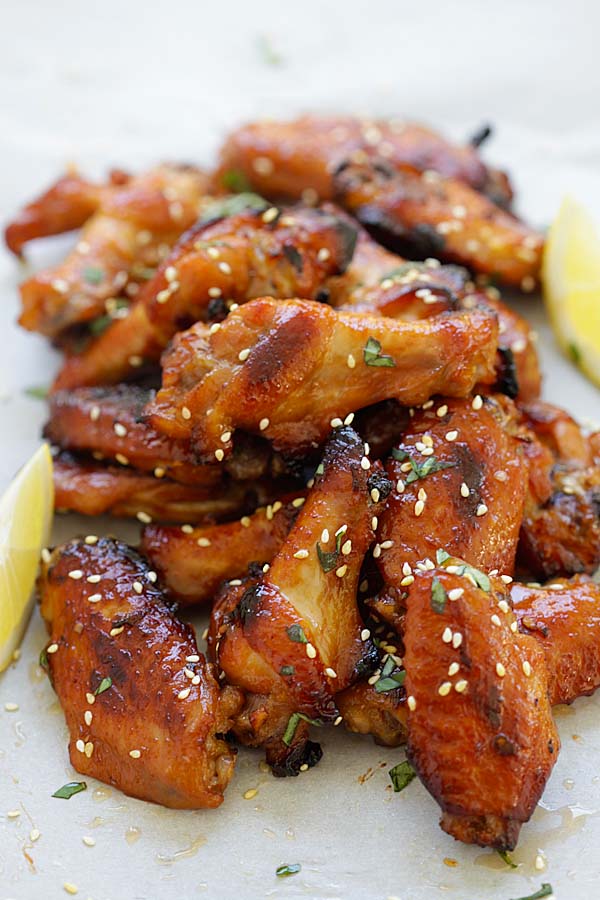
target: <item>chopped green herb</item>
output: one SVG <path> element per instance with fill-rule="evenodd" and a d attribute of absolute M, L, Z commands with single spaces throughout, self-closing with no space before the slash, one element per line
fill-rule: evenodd
<path fill-rule="evenodd" d="M 322 724 L 320 720 L 310 718 L 299 712 L 295 712 L 290 716 L 283 737 L 283 742 L 286 746 L 290 746 L 293 740 L 299 721 L 302 720 L 310 724 L 318 726 Z"/>
<path fill-rule="evenodd" d="M 264 63 L 271 66 L 281 66 L 283 63 L 283 58 L 274 48 L 270 39 L 267 35 L 259 34 L 256 41 L 257 49 Z"/>
<path fill-rule="evenodd" d="M 285 665 L 280 668 L 280 674 L 286 676 L 290 676 L 294 674 L 295 672 L 295 667 L 291 665 Z"/>
<path fill-rule="evenodd" d="M 100 695 L 111 687 L 113 683 L 111 677 L 104 677 L 100 683 L 95 691 L 95 695 Z"/>
<path fill-rule="evenodd" d="M 431 607 L 435 612 L 440 614 L 444 611 L 447 599 L 447 593 L 443 586 L 437 577 L 434 577 L 431 590 Z"/>
<path fill-rule="evenodd" d="M 39 664 L 42 669 L 47 672 L 49 671 L 49 664 L 47 652 L 47 648 L 43 648 L 39 656 Z"/>
<path fill-rule="evenodd" d="M 48 394 L 48 388 L 43 386 L 32 386 L 24 389 L 24 394 L 34 399 L 46 400 Z"/>
<path fill-rule="evenodd" d="M 251 192 L 252 188 L 251 184 L 244 172 L 238 169 L 233 169 L 225 171 L 220 179 L 223 186 L 235 194 Z"/>
<path fill-rule="evenodd" d="M 514 900 L 540 900 L 543 898 L 549 897 L 553 895 L 553 890 L 551 885 L 547 883 L 543 883 L 540 889 L 534 893 L 530 895 L 518 898 L 514 898 Z"/>
<path fill-rule="evenodd" d="M 394 792 L 401 792 L 416 776 L 416 772 L 408 761 L 405 760 L 389 770 L 389 775 L 393 785 Z"/>
<path fill-rule="evenodd" d="M 317 555 L 322 569 L 326 574 L 336 568 L 340 552 L 341 545 L 344 532 L 336 533 L 336 546 L 334 551 L 326 551 L 322 549 L 319 542 L 316 543 Z"/>
<path fill-rule="evenodd" d="M 305 633 L 301 625 L 297 623 L 295 623 L 286 628 L 286 632 L 290 640 L 294 642 L 301 643 L 308 643 Z"/>
<path fill-rule="evenodd" d="M 204 223 L 219 218 L 223 218 L 236 215 L 248 209 L 259 210 L 263 210 L 269 206 L 266 200 L 255 193 L 249 192 L 243 192 L 216 201 L 210 204 L 205 210 L 200 221 Z"/>
<path fill-rule="evenodd" d="M 96 285 L 100 283 L 104 280 L 105 275 L 104 270 L 98 267 L 87 267 L 83 272 L 83 276 L 86 282 L 90 284 Z"/>
<path fill-rule="evenodd" d="M 449 553 L 445 549 L 439 548 L 436 552 L 436 561 L 438 565 L 443 565 L 447 560 L 451 558 Z"/>
<path fill-rule="evenodd" d="M 477 587 L 486 592 L 490 592 L 491 584 L 488 576 L 479 570 L 465 563 L 461 563 L 456 566 L 456 574 L 461 575 L 470 575 Z M 446 551 L 440 548 L 436 553 L 436 560 L 439 565 L 444 565 L 452 557 Z"/>
<path fill-rule="evenodd" d="M 402 461 L 409 460 L 412 468 L 405 480 L 407 485 L 419 479 L 424 479 L 429 475 L 448 468 L 454 467 L 455 463 L 439 461 L 435 456 L 429 456 L 420 464 L 414 459 L 404 450 L 392 448 L 392 458 Z"/>
<path fill-rule="evenodd" d="M 296 874 L 301 871 L 301 866 L 298 862 L 293 864 L 288 864 L 279 866 L 276 870 L 276 876 L 280 878 L 290 876 Z"/>
<path fill-rule="evenodd" d="M 52 794 L 51 797 L 68 800 L 76 794 L 87 789 L 87 785 L 86 782 L 71 782 L 64 785 Z"/>
<path fill-rule="evenodd" d="M 575 343 L 570 343 L 568 346 L 569 355 L 575 364 L 579 365 L 581 361 L 581 352 Z"/>
<path fill-rule="evenodd" d="M 514 869 L 518 868 L 517 864 L 514 863 L 508 851 L 498 850 L 496 851 L 505 864 Z"/>
<path fill-rule="evenodd" d="M 369 337 L 363 351 L 364 361 L 366 365 L 378 367 L 395 367 L 395 363 L 392 357 L 381 353 L 382 348 L 380 342 L 373 337 Z"/>
<path fill-rule="evenodd" d="M 324 464 L 322 461 L 317 467 L 315 471 L 315 475 L 322 475 L 324 472 Z"/>
<path fill-rule="evenodd" d="M 89 332 L 94 336 L 98 336 L 104 333 L 111 324 L 113 320 L 110 315 L 104 315 L 94 319 L 89 322 L 88 327 Z"/>
<path fill-rule="evenodd" d="M 396 689 L 404 684 L 406 672 L 403 670 L 394 673 L 388 677 L 380 677 L 374 686 L 377 693 L 384 693 Z"/>
<path fill-rule="evenodd" d="M 431 273 L 431 269 L 428 268 L 425 263 L 415 262 L 411 261 L 403 264 L 389 271 L 382 276 L 381 281 L 392 279 L 400 278 L 411 272 L 417 271 L 427 275 L 429 280 Z"/>

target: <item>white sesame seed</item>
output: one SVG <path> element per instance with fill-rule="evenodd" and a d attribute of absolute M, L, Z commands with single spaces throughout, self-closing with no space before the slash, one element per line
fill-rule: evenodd
<path fill-rule="evenodd" d="M 82 739 L 78 739 L 76 742 L 76 748 L 79 752 L 84 753 L 85 745 L 84 741 Z"/>
<path fill-rule="evenodd" d="M 511 576 L 504 574 L 500 576 L 500 578 L 504 584 L 508 584 L 512 583 L 513 579 Z"/>
<path fill-rule="evenodd" d="M 245 348 L 239 352 L 238 357 L 239 361 L 244 362 L 249 356 L 251 351 L 250 348 Z"/>
<path fill-rule="evenodd" d="M 94 847 L 96 843 L 95 839 L 93 837 L 87 836 L 82 837 L 82 841 L 86 846 L 90 847 Z"/>
<path fill-rule="evenodd" d="M 326 543 L 328 542 L 330 538 L 329 531 L 326 527 L 322 530 L 321 537 L 321 543 Z"/>
<path fill-rule="evenodd" d="M 361 632 L 360 637 L 363 642 L 367 641 L 370 637 L 370 631 L 367 627 L 361 630 Z"/>
<path fill-rule="evenodd" d="M 96 603 L 101 601 L 102 599 L 102 594 L 100 593 L 96 593 L 88 596 L 88 601 L 92 603 Z"/>
<path fill-rule="evenodd" d="M 355 414 L 352 412 L 347 415 L 344 420 L 343 425 L 347 426 L 351 425 L 354 420 Z"/>
<path fill-rule="evenodd" d="M 454 687 L 455 691 L 459 693 L 463 693 L 466 689 L 468 685 L 467 681 L 463 679 L 456 682 Z"/>
<path fill-rule="evenodd" d="M 414 696 L 410 694 L 407 698 L 407 704 L 410 711 L 414 711 L 416 708 L 416 700 Z"/>
<path fill-rule="evenodd" d="M 129 756 L 134 759 L 139 759 L 141 756 L 141 751 L 138 749 L 133 749 L 129 751 Z M 188 688 L 188 692 L 189 694 L 189 690 Z"/>
<path fill-rule="evenodd" d="M 221 462 L 224 458 L 224 452 L 223 450 L 219 448 L 219 449 L 215 450 L 214 454 L 217 461 Z"/>
<path fill-rule="evenodd" d="M 437 409 L 436 414 L 440 418 L 445 416 L 447 414 L 448 410 L 448 405 L 444 404 Z"/>
<path fill-rule="evenodd" d="M 94 749 L 94 745 L 92 741 L 87 741 L 84 748 L 84 753 L 87 758 L 90 759 L 93 754 Z"/>
<path fill-rule="evenodd" d="M 121 626 L 115 627 L 110 630 L 110 636 L 113 637 L 120 635 L 123 631 L 124 630 L 124 626 L 122 624 Z"/>
<path fill-rule="evenodd" d="M 334 721 L 334 726 L 338 726 L 343 720 L 343 718 L 340 714 Z"/>
<path fill-rule="evenodd" d="M 445 439 L 450 442 L 452 442 L 456 440 L 458 436 L 458 431 L 456 430 L 452 430 L 448 432 L 447 432 L 445 436 Z"/>
<path fill-rule="evenodd" d="M 312 644 L 313 643 L 308 642 L 307 644 L 306 642 L 305 648 L 306 654 L 308 658 L 313 659 L 317 656 L 317 652 L 315 648 Z"/>
<path fill-rule="evenodd" d="M 293 554 L 294 558 L 300 559 L 304 559 L 308 557 L 310 555 L 309 554 L 308 550 L 304 549 L 300 549 Z"/>
<path fill-rule="evenodd" d="M 209 547 L 211 544 L 211 540 L 205 537 L 201 537 L 197 539 L 197 545 L 201 547 Z"/>
<path fill-rule="evenodd" d="M 344 424 L 343 423 L 342 419 L 338 417 L 331 418 L 330 425 L 332 428 L 336 428 L 340 427 Z"/>
<path fill-rule="evenodd" d="M 86 710 L 84 714 L 84 720 L 86 725 L 90 726 L 92 721 L 93 715 L 93 714 L 91 710 Z"/>
<path fill-rule="evenodd" d="M 270 422 L 269 418 L 265 417 L 261 419 L 259 423 L 259 427 L 260 431 L 263 431 L 267 429 L 270 423 Z"/>
<path fill-rule="evenodd" d="M 89 583 L 95 584 L 101 581 L 101 575 L 99 574 L 92 574 L 88 576 L 87 575 L 86 581 Z"/>
<path fill-rule="evenodd" d="M 136 518 L 141 522 L 145 524 L 151 524 L 152 518 L 149 514 L 144 511 L 138 511 L 136 514 Z"/>
<path fill-rule="evenodd" d="M 329 677 L 334 679 L 337 678 L 337 673 L 334 669 L 330 667 L 326 667 L 325 670 L 325 674 Z"/>
<path fill-rule="evenodd" d="M 256 173 L 264 176 L 270 175 L 274 170 L 274 163 L 268 157 L 262 156 L 257 156 L 252 162 L 252 166 Z"/>
<path fill-rule="evenodd" d="M 209 330 L 209 334 L 214 334 L 220 330 L 221 326 L 221 324 L 217 322 L 215 322 L 210 326 Z"/>
<path fill-rule="evenodd" d="M 400 585 L 403 586 L 408 586 L 415 582 L 414 581 L 415 579 L 413 575 L 409 575 L 405 576 L 401 579 Z"/>
<path fill-rule="evenodd" d="M 502 482 L 506 482 L 508 479 L 508 475 L 505 471 L 501 470 L 499 470 L 494 473 L 494 477 L 497 481 Z"/>
<path fill-rule="evenodd" d="M 75 570 L 71 570 L 68 574 L 68 578 L 69 577 L 74 580 L 78 580 L 82 578 L 83 577 L 83 573 L 82 571 L 78 569 L 73 569 Z"/>
<path fill-rule="evenodd" d="M 369 459 L 365 456 L 363 456 L 360 464 L 363 470 L 369 470 L 371 465 Z"/>
<path fill-rule="evenodd" d="M 87 703 L 92 706 L 95 702 L 95 695 L 89 692 L 86 693 L 86 697 Z"/>
<path fill-rule="evenodd" d="M 74 895 L 78 893 L 78 887 L 74 883 L 68 882 L 63 883 L 63 888 L 65 892 L 71 895 Z"/>
<path fill-rule="evenodd" d="M 459 599 L 464 593 L 464 588 L 454 588 L 448 592 L 448 597 L 451 601 L 455 601 Z"/>
<path fill-rule="evenodd" d="M 532 672 L 532 668 L 529 662 L 530 661 L 524 660 L 522 664 L 522 668 L 525 675 L 528 677 L 530 676 Z"/>
<path fill-rule="evenodd" d="M 221 297 L 222 293 L 221 289 L 219 287 L 213 286 L 208 289 L 208 293 L 209 297 L 213 298 L 213 299 Z"/>
<path fill-rule="evenodd" d="M 354 369 L 356 365 L 356 362 L 354 357 L 352 354 L 348 354 L 347 359 L 347 365 L 350 369 Z"/>
<path fill-rule="evenodd" d="M 178 692 L 177 699 L 182 700 L 186 699 L 189 695 L 191 691 L 191 688 L 187 687 Z"/>
<path fill-rule="evenodd" d="M 143 590 L 143 586 L 141 582 L 137 581 L 134 581 L 132 586 L 134 591 L 138 594 L 141 594 Z"/>
<path fill-rule="evenodd" d="M 262 221 L 268 224 L 273 221 L 278 217 L 279 213 L 278 208 L 274 207 L 269 207 L 262 215 Z"/>
<path fill-rule="evenodd" d="M 495 667 L 496 673 L 499 677 L 504 677 L 506 674 L 506 670 L 504 666 L 501 662 L 497 662 Z"/>
<path fill-rule="evenodd" d="M 226 443 L 231 439 L 231 431 L 224 431 L 220 436 L 220 441 L 225 444 Z"/>
<path fill-rule="evenodd" d="M 373 549 L 372 554 L 375 559 L 379 558 L 381 555 L 381 547 L 379 543 L 376 543 Z"/>
<path fill-rule="evenodd" d="M 331 255 L 329 249 L 325 248 L 321 248 L 318 252 L 317 257 L 320 262 L 328 261 Z"/>
<path fill-rule="evenodd" d="M 424 501 L 419 499 L 415 504 L 414 511 L 415 516 L 418 517 L 423 513 L 424 507 L 425 506 Z"/>
<path fill-rule="evenodd" d="M 473 410 L 477 411 L 481 409 L 483 405 L 483 400 L 481 396 L 480 395 L 476 395 L 473 399 L 472 404 L 471 403 Z"/>
<path fill-rule="evenodd" d="M 424 502 L 427 500 L 427 495 L 426 491 L 422 488 L 420 488 L 418 492 L 418 499 Z"/>
<path fill-rule="evenodd" d="M 48 654 L 52 654 L 56 653 L 59 648 L 57 643 L 51 643 L 47 648 L 46 653 Z"/>
<path fill-rule="evenodd" d="M 501 621 L 498 615 L 494 613 L 491 617 L 491 620 L 494 625 L 499 626 L 501 625 Z"/>
<path fill-rule="evenodd" d="M 181 410 L 181 414 L 183 419 L 187 420 L 191 419 L 192 414 L 191 413 L 191 412 L 187 406 L 182 406 Z"/>
<path fill-rule="evenodd" d="M 488 508 L 486 504 L 485 503 L 481 503 L 477 506 L 476 511 L 476 516 L 480 517 L 484 515 L 488 512 Z"/>
<path fill-rule="evenodd" d="M 503 613 L 508 614 L 510 610 L 510 607 L 506 600 L 501 599 L 498 603 L 498 606 Z"/>
<path fill-rule="evenodd" d="M 224 274 L 230 275 L 232 272 L 231 266 L 225 261 L 221 261 L 218 265 L 219 270 Z"/>
<path fill-rule="evenodd" d="M 18 711 L 19 707 L 20 706 L 16 703 L 12 702 L 7 702 L 4 707 L 7 712 L 14 712 Z"/>
<path fill-rule="evenodd" d="M 464 498 L 468 498 L 470 494 L 470 490 L 468 486 L 464 481 L 461 485 L 460 490 L 461 496 Z"/>
<path fill-rule="evenodd" d="M 30 840 L 34 843 L 40 838 L 41 834 L 41 832 L 36 828 L 32 828 L 29 835 Z"/>
<path fill-rule="evenodd" d="M 349 567 L 345 564 L 336 569 L 336 576 L 341 578 L 344 577 Z"/>
<path fill-rule="evenodd" d="M 99 406 L 95 405 L 90 410 L 89 416 L 91 420 L 92 421 L 96 421 L 99 419 L 100 415 L 100 410 Z"/>
<path fill-rule="evenodd" d="M 463 640 L 463 635 L 459 632 L 455 632 L 452 637 L 452 645 L 454 649 L 458 649 L 461 645 Z"/>
<path fill-rule="evenodd" d="M 514 622 L 511 622 L 509 627 L 510 627 L 511 632 L 516 633 L 518 629 L 518 625 L 517 621 L 512 621 Z"/>
<path fill-rule="evenodd" d="M 453 637 L 451 629 L 448 627 L 446 627 L 443 632 L 442 635 L 442 641 L 445 643 L 449 643 L 452 641 L 452 637 Z"/>
<path fill-rule="evenodd" d="M 442 683 L 438 689 L 439 696 L 446 696 L 451 692 L 452 686 L 450 682 L 446 681 L 446 682 Z"/>
<path fill-rule="evenodd" d="M 403 493 L 405 489 L 405 485 L 402 479 L 398 479 L 396 483 L 396 491 L 399 493 Z"/>
<path fill-rule="evenodd" d="M 452 662 L 449 667 L 448 670 L 448 676 L 452 676 L 458 673 L 460 666 L 458 662 Z"/>

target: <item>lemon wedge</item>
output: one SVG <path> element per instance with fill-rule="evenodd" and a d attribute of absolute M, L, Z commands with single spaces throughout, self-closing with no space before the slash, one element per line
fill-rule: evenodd
<path fill-rule="evenodd" d="M 549 230 L 543 256 L 542 269 L 543 294 L 556 339 L 563 350 L 591 380 L 600 386 L 600 232 L 588 212 L 571 198 L 566 198 Z"/>
<path fill-rule="evenodd" d="M 30 616 L 34 598 L 33 590 L 41 551 L 49 536 L 53 513 L 54 497 L 52 470 L 52 459 L 48 445 L 43 444 L 17 474 L 0 500 L 0 672 L 8 666 L 21 640 Z"/>

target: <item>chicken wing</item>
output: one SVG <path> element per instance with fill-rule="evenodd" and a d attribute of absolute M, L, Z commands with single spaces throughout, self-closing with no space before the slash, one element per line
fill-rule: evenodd
<path fill-rule="evenodd" d="M 281 548 L 305 498 L 300 494 L 258 509 L 251 515 L 230 523 L 193 528 L 158 525 L 150 525 L 143 529 L 140 549 L 160 575 L 161 581 L 182 607 L 211 601 L 223 581 L 247 576 L 250 565 L 270 563 Z"/>
<path fill-rule="evenodd" d="M 544 238 L 511 214 L 501 209 L 484 196 L 461 182 L 429 172 L 423 173 L 408 167 L 394 170 L 391 166 L 380 162 L 361 164 L 348 164 L 340 166 L 334 176 L 334 197 L 386 246 L 419 258 L 434 257 L 464 265 L 476 272 L 493 276 L 510 285 L 519 286 L 528 292 L 536 287 Z"/>
<path fill-rule="evenodd" d="M 158 361 L 162 351 L 177 332 L 199 320 L 222 320 L 231 306 L 267 293 L 277 297 L 315 297 L 326 278 L 344 271 L 352 256 L 357 233 L 347 221 L 319 210 L 306 209 L 282 210 L 264 206 L 260 209 L 248 209 L 236 215 L 200 223 L 185 234 L 151 280 L 138 295 L 127 316 L 115 322 L 83 353 L 68 360 L 57 378 L 56 388 L 71 388 L 77 385 L 111 383 L 127 380 L 143 362 Z"/>
<path fill-rule="evenodd" d="M 220 163 L 217 180 L 220 187 L 230 187 L 231 174 L 240 175 L 264 196 L 322 200 L 333 199 L 331 173 L 346 160 L 361 162 L 374 157 L 383 157 L 394 167 L 413 166 L 420 171 L 431 170 L 456 179 L 488 194 L 497 202 L 508 204 L 513 195 L 506 175 L 486 168 L 479 156 L 475 145 L 455 145 L 425 126 L 396 119 L 376 120 L 346 116 L 324 117 L 306 115 L 289 122 L 264 120 L 243 125 L 229 135 L 220 152 Z"/>
<path fill-rule="evenodd" d="M 70 326 L 87 322 L 105 313 L 118 296 L 133 297 L 159 264 L 182 232 L 196 221 L 208 188 L 208 178 L 202 171 L 189 166 L 162 165 L 131 179 L 120 188 L 101 191 L 99 207 L 84 227 L 77 245 L 61 264 L 38 273 L 21 285 L 22 313 L 19 321 L 23 327 L 54 337 Z"/>
<path fill-rule="evenodd" d="M 192 629 L 173 616 L 146 562 L 134 550 L 115 540 L 90 538 L 70 542 L 56 549 L 43 566 L 39 584 L 42 612 L 51 636 L 43 656 L 66 718 L 70 734 L 69 751 L 71 762 L 77 771 L 113 785 L 129 795 L 173 808 L 218 807 L 233 773 L 236 752 L 222 739 L 241 704 L 240 692 L 230 687 L 220 688 L 211 667 L 199 653 Z"/>
<path fill-rule="evenodd" d="M 178 336 L 163 360 L 163 386 L 147 410 L 156 429 L 180 439 L 192 438 L 193 444 L 204 457 L 221 459 L 230 451 L 232 434 L 238 428 L 267 437 L 278 451 L 297 452 L 323 442 L 334 420 L 342 420 L 359 408 L 392 397 L 407 405 L 423 403 L 433 394 L 468 395 L 476 382 L 493 381 L 493 365 L 497 342 L 496 318 L 480 311 L 443 315 L 418 322 L 403 322 L 349 312 L 337 312 L 327 306 L 299 300 L 278 301 L 262 297 L 231 313 L 218 331 L 201 324 Z"/>
<path fill-rule="evenodd" d="M 233 730 L 243 742 L 267 747 L 267 758 L 278 774 L 297 774 L 299 766 L 316 761 L 314 747 L 306 744 L 306 720 L 318 719 L 318 724 L 337 721 L 338 712 L 334 697 L 373 665 L 374 646 L 363 634 L 356 598 L 362 560 L 373 538 L 373 519 L 391 487 L 377 464 L 371 465 L 362 442 L 350 427 L 341 427 L 334 430 L 314 484 L 289 535 L 266 572 L 245 585 L 234 585 L 219 598 L 213 612 L 209 634 L 209 649 L 228 681 L 249 692 L 245 710 L 236 722 Z"/>
<path fill-rule="evenodd" d="M 446 567 L 417 573 L 408 598 L 404 639 L 408 717 L 408 756 L 422 781 L 443 809 L 441 827 L 459 840 L 508 851 L 515 846 L 521 825 L 530 818 L 555 763 L 560 745 L 549 702 L 547 670 L 543 648 L 530 636 L 518 633 L 505 584 L 464 567 L 462 576 L 459 561 L 449 558 Z"/>
<path fill-rule="evenodd" d="M 218 484 L 200 485 L 185 485 L 128 468 L 108 466 L 63 452 L 54 458 L 55 508 L 60 511 L 71 511 L 93 516 L 107 513 L 119 517 L 135 517 L 144 524 L 154 520 L 165 522 L 210 524 L 252 512 L 261 504 L 271 502 L 291 487 L 289 481 L 276 482 L 270 479 L 242 481 L 235 481 L 225 477 Z"/>

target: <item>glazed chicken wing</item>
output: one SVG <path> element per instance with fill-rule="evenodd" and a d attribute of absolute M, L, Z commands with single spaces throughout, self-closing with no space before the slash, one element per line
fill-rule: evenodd
<path fill-rule="evenodd" d="M 189 166 L 163 165 L 130 179 L 122 187 L 102 190 L 98 208 L 85 225 L 76 246 L 61 264 L 36 274 L 21 285 L 22 309 L 20 323 L 23 327 L 54 337 L 71 326 L 89 321 L 109 310 L 119 296 L 133 297 L 159 264 L 181 233 L 195 222 L 208 187 L 208 178 L 202 171 Z"/>
<path fill-rule="evenodd" d="M 209 664 L 199 653 L 192 629 L 173 616 L 145 560 L 130 548 L 114 540 L 88 538 L 58 547 L 44 565 L 39 584 L 42 612 L 51 637 L 45 651 L 49 674 L 65 714 L 70 735 L 69 752 L 72 765 L 79 772 L 111 784 L 127 794 L 174 808 L 218 807 L 233 772 L 235 753 L 223 739 L 240 705 L 240 693 L 231 687 L 220 688 Z"/>
<path fill-rule="evenodd" d="M 285 210 L 263 209 L 248 209 L 236 215 L 200 223 L 184 235 L 155 275 L 139 293 L 127 316 L 114 322 L 85 352 L 68 360 L 57 378 L 56 388 L 71 388 L 75 386 L 119 382 L 135 374 L 136 368 L 150 361 L 157 362 L 162 351 L 177 332 L 199 320 L 221 321 L 233 303 L 238 304 L 267 293 L 277 297 L 315 297 L 326 278 L 344 271 L 352 256 L 356 233 L 347 220 L 319 210 L 303 209 Z"/>
<path fill-rule="evenodd" d="M 331 428 L 332 419 L 341 421 L 358 408 L 392 397 L 407 405 L 423 403 L 433 394 L 468 395 L 476 382 L 491 380 L 497 339 L 496 317 L 477 311 L 445 315 L 417 322 L 402 322 L 349 312 L 337 312 L 326 306 L 299 300 L 278 301 L 262 297 L 231 313 L 218 331 L 200 323 L 178 337 L 163 361 L 163 387 L 148 408 L 151 422 L 158 430 L 182 440 L 191 436 L 194 446 L 207 458 L 221 459 L 230 451 L 232 435 L 237 428 L 269 437 L 275 449 L 296 452 L 322 442 Z"/>
<path fill-rule="evenodd" d="M 493 275 L 507 284 L 519 286 L 524 290 L 533 290 L 538 276 L 543 240 L 541 236 L 484 196 L 461 182 L 430 173 L 421 173 L 409 167 L 395 170 L 382 162 L 342 165 L 334 175 L 334 194 L 336 201 L 351 213 L 386 246 L 423 258 L 432 256 L 451 262 L 457 262 L 479 273 Z"/>
<path fill-rule="evenodd" d="M 455 145 L 425 126 L 396 119 L 363 119 L 349 116 L 323 117 L 306 115 L 289 122 L 266 120 L 250 123 L 242 126 L 229 135 L 220 152 L 220 165 L 217 177 L 220 187 L 228 187 L 231 173 L 239 173 L 263 196 L 328 200 L 333 197 L 331 174 L 345 160 L 361 162 L 374 157 L 382 157 L 395 167 L 412 166 L 421 171 L 432 170 L 461 181 L 475 189 L 488 193 L 497 203 L 509 203 L 513 193 L 505 175 L 486 168 L 473 145 Z"/>
<path fill-rule="evenodd" d="M 510 608 L 508 591 L 500 580 L 483 578 L 467 568 L 461 576 L 460 562 L 450 558 L 446 567 L 417 573 L 408 598 L 404 639 L 408 717 L 408 755 L 422 781 L 442 807 L 441 827 L 459 840 L 508 851 L 515 846 L 522 823 L 530 819 L 557 757 L 560 742 L 552 717 L 548 694 L 548 678 L 543 648 L 531 637 L 515 631 L 516 620 Z"/>

